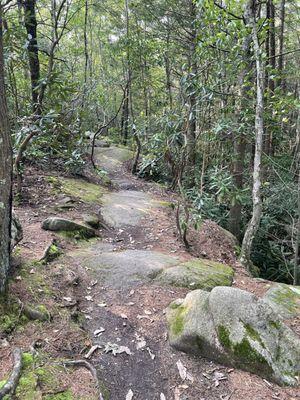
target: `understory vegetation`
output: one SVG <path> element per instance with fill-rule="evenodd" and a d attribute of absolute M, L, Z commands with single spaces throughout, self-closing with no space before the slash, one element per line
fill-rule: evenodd
<path fill-rule="evenodd" d="M 241 243 L 242 256 L 250 245 L 252 261 L 260 277 L 290 283 L 299 283 L 300 182 L 299 173 L 300 136 L 299 97 L 299 0 L 233 1 L 191 0 L 178 1 L 170 0 L 105 0 L 101 1 L 81 0 L 20 0 L 1 2 L 6 86 L 10 126 L 12 137 L 18 198 L 22 202 L 22 178 L 29 164 L 45 169 L 59 169 L 70 175 L 83 175 L 92 138 L 106 140 L 135 149 L 137 156 L 132 171 L 140 177 L 158 181 L 181 195 L 177 212 L 179 229 L 188 247 L 188 226 L 199 227 L 204 219 L 212 219 L 235 235 Z M 250 241 L 243 240 L 249 221 L 253 222 L 253 237 Z M 251 220 L 256 214 L 259 221 Z M 262 210 L 254 209 L 261 204 Z"/>

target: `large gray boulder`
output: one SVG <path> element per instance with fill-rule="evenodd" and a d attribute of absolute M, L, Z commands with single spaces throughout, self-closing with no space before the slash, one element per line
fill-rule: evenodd
<path fill-rule="evenodd" d="M 42 226 L 43 229 L 52 231 L 61 232 L 70 232 L 78 237 L 85 238 L 91 238 L 97 236 L 96 231 L 92 228 L 86 225 L 70 220 L 62 218 L 56 217 L 50 217 L 43 221 Z"/>
<path fill-rule="evenodd" d="M 258 374 L 281 385 L 297 385 L 300 371 L 300 340 L 296 334 L 288 328 L 274 312 L 271 307 L 262 300 L 257 298 L 252 294 L 239 289 L 228 287 L 216 287 L 210 293 L 200 290 L 196 290 L 189 293 L 186 298 L 177 300 L 170 305 L 167 311 L 167 316 L 169 327 L 169 339 L 172 346 L 179 350 L 205 357 L 218 362 Z"/>
<path fill-rule="evenodd" d="M 300 316 L 300 286 L 294 286 L 281 283 L 276 283 L 269 289 L 263 298 L 265 302 L 269 304 L 277 314 L 283 317 L 281 318 L 287 319 L 296 317 Z"/>

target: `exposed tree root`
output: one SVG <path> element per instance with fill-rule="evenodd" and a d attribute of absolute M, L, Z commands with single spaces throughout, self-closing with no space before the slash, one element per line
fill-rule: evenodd
<path fill-rule="evenodd" d="M 63 361 L 62 364 L 67 367 L 83 367 L 89 370 L 92 375 L 94 380 L 95 380 L 97 388 L 99 392 L 99 400 L 103 400 L 103 397 L 100 390 L 100 382 L 99 382 L 96 369 L 94 368 L 92 364 L 85 360 L 65 360 L 67 361 Z"/>
<path fill-rule="evenodd" d="M 17 348 L 13 351 L 14 361 L 14 365 L 13 370 L 10 376 L 5 384 L 0 390 L 0 400 L 5 396 L 10 393 L 14 393 L 18 384 L 21 375 L 22 365 L 22 353 L 20 349 L 21 348 Z"/>

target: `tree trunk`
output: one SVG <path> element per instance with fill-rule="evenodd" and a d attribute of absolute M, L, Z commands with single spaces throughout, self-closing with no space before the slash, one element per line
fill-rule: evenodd
<path fill-rule="evenodd" d="M 88 0 L 85 0 L 85 5 L 84 24 L 84 51 L 85 57 L 84 76 L 84 82 L 86 85 L 87 81 L 87 76 L 89 59 L 88 48 L 87 28 L 88 20 Z"/>
<path fill-rule="evenodd" d="M 166 51 L 164 57 L 165 63 L 166 83 L 166 87 L 168 95 L 169 107 L 171 110 L 173 107 L 173 100 L 172 91 L 171 74 L 169 49 L 170 45 L 170 35 L 169 22 L 169 18 L 168 20 L 167 36 L 166 45 Z"/>
<path fill-rule="evenodd" d="M 298 173 L 298 182 L 297 189 L 298 193 L 297 210 L 297 220 L 295 229 L 294 240 L 294 260 L 293 283 L 295 285 L 300 285 L 300 111 L 298 111 L 296 126 L 296 169 Z M 300 87 L 298 90 L 299 94 L 298 98 L 300 99 Z"/>
<path fill-rule="evenodd" d="M 129 27 L 129 0 L 125 0 L 125 13 L 126 35 L 127 42 L 126 47 L 126 75 L 127 83 L 124 103 L 123 105 L 122 124 L 122 128 L 123 144 L 125 145 L 127 144 L 129 129 L 130 106 L 131 79 L 130 53 L 129 50 L 129 34 L 130 36 Z"/>
<path fill-rule="evenodd" d="M 239 78 L 239 98 L 236 112 L 238 124 L 241 124 L 240 116 L 244 109 L 248 107 L 250 85 L 245 83 L 249 80 L 249 76 L 251 69 L 251 55 L 250 50 L 251 40 L 251 36 L 249 35 L 245 37 L 243 45 L 243 65 L 244 65 Z M 244 171 L 244 164 L 246 145 L 245 137 L 243 133 L 239 133 L 234 139 L 234 153 L 235 153 L 233 165 L 233 171 L 232 175 L 235 188 L 239 193 L 243 189 Z M 239 240 L 241 235 L 241 228 L 240 230 L 242 206 L 240 202 L 235 198 L 230 209 L 229 218 L 229 229 Z"/>
<path fill-rule="evenodd" d="M 31 83 L 32 105 L 33 111 L 36 115 L 41 113 L 40 106 L 38 88 L 40 77 L 40 68 L 38 51 L 37 36 L 37 25 L 36 14 L 35 10 L 36 0 L 25 0 L 24 2 L 25 22 L 25 26 L 27 33 L 28 46 L 27 47 L 29 64 Z"/>
<path fill-rule="evenodd" d="M 279 42 L 279 46 L 278 67 L 278 73 L 279 77 L 278 82 L 278 86 L 282 86 L 282 88 L 284 88 L 282 75 L 284 63 L 284 58 L 283 54 L 284 50 L 284 38 L 285 18 L 285 0 L 281 0 L 280 7 L 280 27 Z"/>
<path fill-rule="evenodd" d="M 298 217 L 295 232 L 295 244 L 294 265 L 293 280 L 293 284 L 295 285 L 299 285 L 300 283 L 300 250 L 299 252 L 300 244 L 300 156 L 299 154 L 298 167 L 298 196 L 297 209 Z"/>
<path fill-rule="evenodd" d="M 252 37 L 254 52 L 254 56 L 256 64 L 256 93 L 257 91 L 256 102 L 255 131 L 255 150 L 253 172 L 253 179 L 252 202 L 253 202 L 252 217 L 246 229 L 242 244 L 240 260 L 243 266 L 249 270 L 251 270 L 251 251 L 254 238 L 259 227 L 262 211 L 261 185 L 262 159 L 264 124 L 263 114 L 264 110 L 264 70 L 255 17 L 256 11 L 256 0 L 250 0 L 248 3 L 246 13 L 246 21 L 252 31 Z"/>
<path fill-rule="evenodd" d="M 195 81 L 197 77 L 197 65 L 196 56 L 197 36 L 196 21 L 197 15 L 196 4 L 191 0 L 190 3 L 190 15 L 192 19 L 191 24 L 192 28 L 190 32 L 190 41 L 189 58 L 188 62 L 189 66 L 189 78 L 188 99 L 189 109 L 188 113 L 187 146 L 187 181 L 189 186 L 191 187 L 195 185 L 195 175 L 196 153 L 196 127 L 197 123 L 196 118 L 196 113 L 197 99 L 195 91 Z"/>
<path fill-rule="evenodd" d="M 0 293 L 5 293 L 8 271 L 10 267 L 10 241 L 12 198 L 12 152 L 7 105 L 6 100 L 4 76 L 3 40 L 2 19 L 2 7 L 0 4 Z"/>

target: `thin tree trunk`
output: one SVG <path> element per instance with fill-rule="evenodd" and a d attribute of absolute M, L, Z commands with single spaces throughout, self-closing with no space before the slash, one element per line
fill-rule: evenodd
<path fill-rule="evenodd" d="M 248 106 L 250 85 L 245 83 L 249 80 L 249 76 L 251 69 L 251 55 L 250 51 L 251 39 L 251 34 L 245 37 L 243 45 L 243 62 L 244 66 L 239 77 L 239 95 L 238 106 L 236 111 L 238 124 L 241 124 L 240 117 L 244 108 L 245 110 Z M 243 189 L 244 173 L 244 165 L 246 145 L 246 141 L 243 133 L 239 133 L 234 139 L 234 153 L 235 153 L 233 165 L 233 171 L 232 175 L 234 184 L 237 191 L 239 192 Z M 241 233 L 241 218 L 242 206 L 240 202 L 235 198 L 229 212 L 229 229 L 236 237 L 240 239 Z"/>
<path fill-rule="evenodd" d="M 172 87 L 171 78 L 170 58 L 169 57 L 170 37 L 170 30 L 168 25 L 167 32 L 166 51 L 165 55 L 164 56 L 165 63 L 166 81 L 166 87 L 168 95 L 169 105 L 170 109 L 174 108 L 173 107 Z"/>
<path fill-rule="evenodd" d="M 88 0 L 85 0 L 85 5 L 84 24 L 84 50 L 85 58 L 84 77 L 84 82 L 86 85 L 87 81 L 88 63 L 89 62 L 88 47 L 87 29 L 88 17 Z"/>
<path fill-rule="evenodd" d="M 300 157 L 299 155 L 298 168 L 298 196 L 297 209 L 298 217 L 295 235 L 295 248 L 294 261 L 293 284 L 295 285 L 299 285 L 300 283 L 300 262 L 299 258 L 300 238 Z"/>
<path fill-rule="evenodd" d="M 297 219 L 295 233 L 295 239 L 294 252 L 295 250 L 294 259 L 293 284 L 300 285 L 300 111 L 298 111 L 298 115 L 296 125 L 296 147 L 297 151 L 296 156 L 296 166 L 298 174 L 298 184 L 297 188 L 298 192 L 297 211 Z M 300 87 L 298 90 L 299 94 L 298 98 L 300 99 Z"/>
<path fill-rule="evenodd" d="M 126 33 L 126 37 L 127 41 L 126 48 L 126 75 L 127 83 L 126 90 L 125 99 L 123 107 L 122 124 L 123 130 L 122 128 L 123 144 L 125 145 L 127 144 L 129 129 L 130 106 L 131 79 L 130 53 L 129 50 L 129 34 L 130 36 L 129 27 L 129 0 L 125 0 L 125 13 Z"/>
<path fill-rule="evenodd" d="M 7 278 L 10 265 L 10 248 L 12 197 L 12 152 L 8 113 L 6 98 L 4 76 L 3 40 L 2 19 L 2 7 L 0 3 L 0 293 L 4 293 L 6 289 Z"/>
<path fill-rule="evenodd" d="M 278 82 L 278 86 L 282 86 L 282 88 L 284 88 L 282 76 L 283 69 L 284 63 L 284 58 L 283 54 L 284 50 L 284 39 L 285 19 L 285 0 L 281 0 L 280 7 L 280 27 L 279 42 L 279 46 L 278 67 L 278 73 L 279 77 Z"/>
<path fill-rule="evenodd" d="M 31 82 L 31 86 L 32 102 L 33 113 L 38 114 L 41 112 L 40 107 L 38 96 L 38 88 L 40 77 L 40 67 L 38 51 L 37 36 L 37 25 L 36 14 L 35 10 L 36 0 L 24 0 L 25 26 L 27 34 L 28 42 L 28 48 L 27 46 L 29 65 Z"/>
<path fill-rule="evenodd" d="M 197 64 L 196 57 L 197 35 L 196 22 L 197 14 L 196 5 L 193 0 L 190 0 L 190 15 L 192 19 L 192 28 L 190 34 L 189 64 L 190 71 L 189 72 L 189 77 L 190 83 L 188 91 L 188 97 L 189 109 L 188 118 L 187 141 L 187 164 L 188 182 L 189 186 L 193 187 L 195 183 L 195 179 L 196 149 L 196 125 L 197 127 L 196 115 L 197 97 L 195 91 L 195 81 L 197 77 Z"/>
<path fill-rule="evenodd" d="M 264 107 L 264 70 L 256 23 L 255 17 L 256 11 L 256 0 L 250 0 L 247 6 L 246 19 L 247 23 L 252 31 L 252 38 L 254 50 L 254 56 L 256 64 L 256 77 L 257 85 L 256 89 L 257 93 L 256 104 L 255 129 L 255 150 L 253 172 L 253 179 L 252 202 L 253 202 L 252 217 L 246 229 L 242 244 L 240 260 L 243 266 L 249 270 L 251 270 L 252 263 L 250 258 L 253 241 L 260 224 L 262 212 L 261 183 L 262 161 L 263 136 L 264 130 L 264 121 L 263 117 Z"/>

